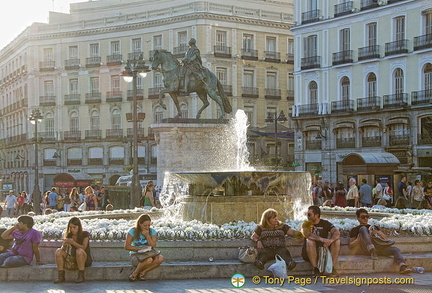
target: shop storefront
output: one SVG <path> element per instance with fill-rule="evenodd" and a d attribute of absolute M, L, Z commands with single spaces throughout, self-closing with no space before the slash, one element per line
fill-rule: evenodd
<path fill-rule="evenodd" d="M 62 173 L 55 176 L 54 181 L 54 186 L 59 188 L 59 192 L 63 194 L 68 194 L 73 187 L 77 187 L 78 189 L 79 190 L 93 184 L 93 178 L 89 175 L 85 173 L 79 172 L 81 173 Z"/>

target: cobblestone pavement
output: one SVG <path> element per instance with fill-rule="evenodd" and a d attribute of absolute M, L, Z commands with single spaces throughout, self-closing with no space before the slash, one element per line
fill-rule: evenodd
<path fill-rule="evenodd" d="M 354 285 L 338 284 L 329 284 L 336 279 L 318 279 L 315 285 L 313 279 L 307 276 L 302 279 L 293 280 L 289 285 L 285 279 L 284 285 L 276 284 L 268 284 L 275 279 L 268 278 L 267 281 L 262 277 L 260 284 L 254 284 L 249 277 L 242 288 L 235 288 L 231 283 L 231 279 L 206 279 L 176 280 L 153 280 L 142 282 L 117 282 L 109 281 L 87 282 L 79 284 L 72 283 L 56 284 L 48 282 L 8 282 L 0 284 L 1 292 L 16 293 L 28 292 L 65 293 L 79 293 L 83 292 L 90 293 L 181 293 L 210 293 L 221 292 L 226 293 L 237 292 L 246 293 L 313 292 L 326 292 L 330 293 L 349 292 L 365 293 L 374 292 L 408 293 L 413 292 L 432 292 L 432 272 L 427 272 L 424 274 L 418 274 L 414 273 L 409 276 L 404 276 L 396 274 L 357 275 L 341 276 L 340 280 L 344 280 L 353 282 L 361 280 L 368 281 L 367 277 L 376 279 L 368 279 L 373 282 L 414 282 L 414 284 L 401 284 L 363 285 L 358 286 Z M 304 282 L 312 282 L 312 284 L 301 285 L 302 280 Z M 327 281 L 327 285 L 322 283 Z M 295 281 L 300 284 L 294 284 Z"/>

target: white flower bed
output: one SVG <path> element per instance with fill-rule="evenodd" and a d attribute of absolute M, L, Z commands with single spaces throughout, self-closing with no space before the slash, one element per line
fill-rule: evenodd
<path fill-rule="evenodd" d="M 163 217 L 152 221 L 152 227 L 158 231 L 158 239 L 165 240 L 209 240 L 232 239 L 240 239 L 249 238 L 252 234 L 257 224 L 253 222 L 246 223 L 242 221 L 227 223 L 220 226 L 212 224 L 207 224 L 196 220 L 190 221 L 185 221 Z M 380 220 L 370 219 L 369 223 L 374 224 L 380 227 L 402 231 L 407 231 L 417 235 L 432 235 L 432 211 L 428 210 L 415 210 L 379 209 L 381 210 L 368 209 L 369 211 L 376 212 L 394 213 L 393 216 L 383 218 Z M 123 241 L 129 229 L 134 226 L 136 220 L 93 218 L 91 219 L 82 219 L 82 223 L 85 230 L 89 231 L 93 240 L 119 240 Z M 63 238 L 63 234 L 66 228 L 69 218 L 77 213 L 59 212 L 49 215 L 42 215 L 34 216 L 35 222 L 34 228 L 42 233 L 44 240 L 57 240 Z M 341 219 L 337 218 L 333 219 L 328 219 L 338 228 L 342 230 L 347 231 L 359 224 L 354 217 Z M 114 214 L 136 212 L 147 212 L 146 210 L 140 209 L 132 210 L 117 210 L 110 212 L 89 211 L 80 213 L 81 215 Z M 16 223 L 16 218 L 8 218 L 4 217 L 1 222 L 0 228 L 8 228 Z M 296 230 L 300 229 L 301 225 L 304 220 L 287 220 L 286 223 Z M 349 207 L 345 208 L 335 207 L 333 208 L 323 207 L 322 210 L 347 211 L 354 211 L 357 209 Z"/>

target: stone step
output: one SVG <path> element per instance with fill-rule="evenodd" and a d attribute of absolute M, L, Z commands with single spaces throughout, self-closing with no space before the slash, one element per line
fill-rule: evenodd
<path fill-rule="evenodd" d="M 147 279 L 190 279 L 213 278 L 228 278 L 237 273 L 241 273 L 247 277 L 271 275 L 271 273 L 265 270 L 261 271 L 255 268 L 253 264 L 244 264 L 236 260 L 217 260 L 212 262 L 208 261 L 167 261 L 147 275 Z M 338 271 L 341 275 L 352 274 L 371 274 L 377 272 L 383 273 L 388 272 L 397 272 L 397 267 L 393 262 L 393 257 L 381 257 L 377 260 L 372 260 L 368 257 L 364 256 L 353 256 L 343 255 L 339 257 Z M 53 264 L 45 264 L 47 265 L 37 266 L 33 265 L 16 268 L 0 269 L 0 282 L 7 281 L 54 281 L 57 275 L 56 266 Z M 86 269 L 86 280 L 91 281 L 111 280 L 116 281 L 126 280 L 133 269 L 129 262 L 94 262 L 92 267 Z M 424 267 L 426 271 L 432 270 L 432 253 L 414 253 L 405 255 L 408 266 L 419 266 Z M 310 263 L 306 262 L 296 256 L 294 261 L 298 262 L 297 267 L 289 274 L 297 276 L 306 276 L 310 275 L 312 269 Z M 66 278 L 68 282 L 74 281 L 77 275 L 77 271 L 66 271 Z"/>

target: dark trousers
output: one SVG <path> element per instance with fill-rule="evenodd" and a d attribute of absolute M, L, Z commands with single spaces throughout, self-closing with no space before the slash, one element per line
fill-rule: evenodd
<path fill-rule="evenodd" d="M 347 206 L 354 207 L 355 203 L 355 199 L 351 199 L 347 200 Z"/>
<path fill-rule="evenodd" d="M 361 248 L 361 253 L 365 255 L 370 255 L 370 250 L 375 247 L 377 255 L 384 256 L 389 256 L 393 255 L 394 257 L 394 261 L 398 264 L 403 263 L 405 262 L 404 257 L 403 257 L 399 248 L 394 246 L 376 246 L 372 243 L 372 239 L 367 228 L 368 227 L 361 227 L 359 231 L 360 240 Z"/>
<path fill-rule="evenodd" d="M 286 263 L 288 268 L 289 263 L 293 260 L 291 256 L 289 250 L 284 247 L 279 247 L 281 248 L 276 248 L 274 249 L 270 248 L 266 248 L 258 249 L 258 253 L 257 260 L 258 260 L 263 264 L 270 260 L 274 260 L 276 255 L 277 254 L 281 256 L 284 260 Z"/>

